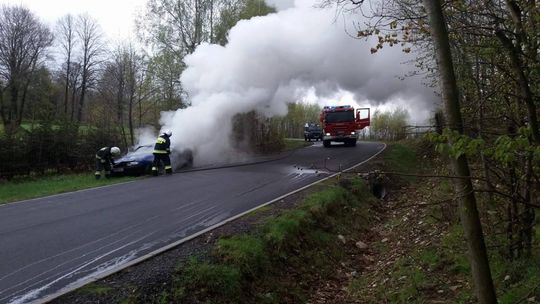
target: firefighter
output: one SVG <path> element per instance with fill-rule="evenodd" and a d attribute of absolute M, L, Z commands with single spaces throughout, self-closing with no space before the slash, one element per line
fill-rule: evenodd
<path fill-rule="evenodd" d="M 111 169 L 114 164 L 114 160 L 113 157 L 119 156 L 121 152 L 118 147 L 104 147 L 97 151 L 96 156 L 96 167 L 95 178 L 100 180 L 101 176 L 101 171 L 105 170 L 105 177 L 108 178 L 111 176 Z"/>
<path fill-rule="evenodd" d="M 152 174 L 156 177 L 158 174 L 158 165 L 162 162 L 164 166 L 166 174 L 172 174 L 172 168 L 170 158 L 170 138 L 172 135 L 172 131 L 166 130 L 158 137 L 156 143 L 154 147 L 154 151 L 153 153 L 154 157 L 152 169 Z"/>

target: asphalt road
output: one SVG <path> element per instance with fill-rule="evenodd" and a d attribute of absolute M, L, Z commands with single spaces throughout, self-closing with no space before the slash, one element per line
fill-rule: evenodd
<path fill-rule="evenodd" d="M 59 195 L 0 206 L 0 303 L 18 303 L 41 302 L 47 297 L 81 284 L 89 279 L 117 270 L 142 257 L 219 224 L 224 221 L 326 177 L 339 168 L 345 169 L 368 159 L 383 149 L 384 145 L 379 143 L 360 143 L 355 147 L 333 147 L 327 150 L 318 143 L 314 146 L 298 150 L 286 157 L 273 161 L 243 166 L 190 172 L 144 179 L 128 183 Z"/>

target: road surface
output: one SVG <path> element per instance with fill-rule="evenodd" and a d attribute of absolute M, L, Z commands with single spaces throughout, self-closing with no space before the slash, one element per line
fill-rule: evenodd
<path fill-rule="evenodd" d="M 149 178 L 127 183 L 9 204 L 0 207 L 0 303 L 38 303 L 82 284 L 93 278 L 118 270 L 167 246 L 171 246 L 191 236 L 212 228 L 229 219 L 331 175 L 334 170 L 345 169 L 367 160 L 385 148 L 383 143 L 360 143 L 355 147 L 334 147 L 327 149 L 318 143 L 273 161 L 236 167 L 188 172 L 154 178 Z"/>

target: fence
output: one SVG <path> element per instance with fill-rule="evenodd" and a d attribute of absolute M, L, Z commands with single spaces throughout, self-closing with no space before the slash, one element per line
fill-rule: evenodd
<path fill-rule="evenodd" d="M 415 126 L 409 125 L 403 127 L 399 135 L 400 138 L 417 138 L 423 136 L 428 133 L 436 132 L 437 130 L 436 126 Z"/>

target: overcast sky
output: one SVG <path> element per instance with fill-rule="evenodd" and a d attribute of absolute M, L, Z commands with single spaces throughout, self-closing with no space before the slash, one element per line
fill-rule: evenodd
<path fill-rule="evenodd" d="M 0 5 L 8 4 L 13 5 L 22 5 L 28 8 L 44 21 L 52 26 L 59 18 L 69 13 L 76 15 L 82 13 L 87 13 L 97 20 L 107 35 L 109 39 L 113 40 L 135 38 L 134 26 L 137 13 L 143 10 L 147 0 L 0 0 Z M 266 1 L 280 10 L 292 7 L 294 2 L 293 0 L 268 0 Z"/>
<path fill-rule="evenodd" d="M 69 13 L 76 15 L 82 13 L 87 13 L 97 20 L 107 35 L 109 39 L 114 40 L 131 38 L 135 37 L 134 30 L 135 18 L 138 12 L 142 10 L 147 0 L 0 0 L 0 4 L 18 5 L 22 5 L 28 8 L 45 22 L 52 26 L 61 17 Z"/>

